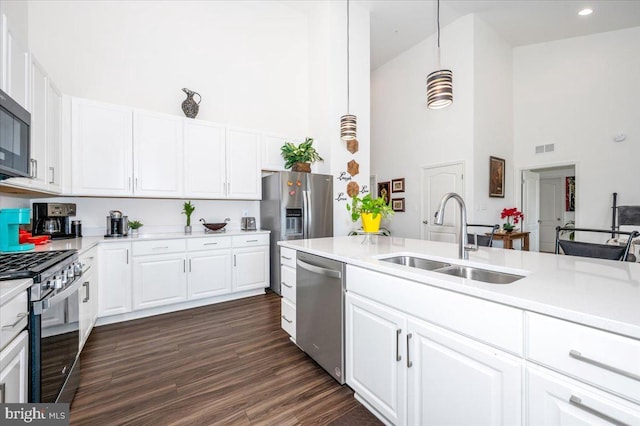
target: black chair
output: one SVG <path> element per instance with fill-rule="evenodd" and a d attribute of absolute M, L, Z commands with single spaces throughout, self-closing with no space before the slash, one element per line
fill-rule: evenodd
<path fill-rule="evenodd" d="M 615 234 L 627 236 L 627 242 L 624 246 L 575 241 L 560 239 L 561 232 L 589 232 L 607 234 L 611 234 L 612 230 L 603 230 L 582 228 L 562 227 L 556 227 L 556 246 L 555 253 L 560 255 L 560 248 L 565 255 L 567 255 L 624 261 L 628 260 L 630 248 L 633 239 L 640 235 L 639 231 L 632 231 L 628 232 L 622 231 L 613 231 Z"/>
<path fill-rule="evenodd" d="M 499 229 L 499 225 L 467 224 L 467 244 L 475 244 L 475 239 L 477 235 L 477 242 L 478 246 L 483 246 L 492 247 L 493 239 L 495 232 Z M 469 228 L 478 228 L 473 230 Z M 489 236 L 485 235 L 490 232 Z"/>

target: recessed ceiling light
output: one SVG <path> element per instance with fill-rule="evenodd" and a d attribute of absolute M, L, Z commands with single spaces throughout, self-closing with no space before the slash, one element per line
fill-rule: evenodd
<path fill-rule="evenodd" d="M 585 16 L 589 15 L 593 13 L 593 10 L 589 8 L 586 8 L 581 10 L 577 13 L 581 16 Z"/>

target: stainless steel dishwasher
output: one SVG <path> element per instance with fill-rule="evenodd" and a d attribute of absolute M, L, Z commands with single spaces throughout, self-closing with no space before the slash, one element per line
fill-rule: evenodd
<path fill-rule="evenodd" d="M 345 362 L 344 347 L 344 285 L 345 267 L 344 263 L 322 257 L 297 251 L 296 284 L 297 288 L 296 315 L 296 342 L 305 352 L 341 384 L 345 384 L 344 366 Z"/>

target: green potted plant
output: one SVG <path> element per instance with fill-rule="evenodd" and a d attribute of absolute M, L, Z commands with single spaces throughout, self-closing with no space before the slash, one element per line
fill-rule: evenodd
<path fill-rule="evenodd" d="M 285 168 L 287 169 L 291 168 L 292 171 L 311 173 L 311 163 L 318 161 L 323 161 L 323 159 L 312 145 L 313 143 L 313 138 L 307 137 L 304 142 L 301 143 L 297 146 L 290 142 L 286 142 L 281 148 L 281 154 L 285 161 Z"/>
<path fill-rule="evenodd" d="M 351 218 L 353 222 L 357 222 L 358 218 L 362 218 L 363 230 L 366 232 L 377 232 L 379 231 L 381 219 L 391 216 L 395 213 L 392 208 L 382 197 L 372 198 L 371 194 L 367 194 L 361 198 L 356 195 L 352 197 L 352 203 L 346 205 L 347 210 L 351 212 Z"/>
<path fill-rule="evenodd" d="M 139 233 L 139 227 L 140 229 L 143 225 L 143 223 L 137 220 L 133 220 L 128 222 L 128 225 L 131 230 L 131 235 L 133 236 L 137 236 Z"/>
<path fill-rule="evenodd" d="M 183 210 L 182 213 L 186 215 L 186 219 L 185 234 L 191 234 L 192 230 L 191 225 L 191 216 L 193 212 L 194 212 L 196 207 L 189 201 L 187 202 L 184 202 L 183 206 Z"/>

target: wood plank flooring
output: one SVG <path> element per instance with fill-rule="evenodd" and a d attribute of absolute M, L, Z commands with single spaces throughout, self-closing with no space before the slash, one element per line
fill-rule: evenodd
<path fill-rule="evenodd" d="M 290 341 L 287 334 L 280 328 L 280 298 L 272 292 L 264 295 L 127 322 L 94 328 L 81 354 L 81 383 L 71 408 L 71 425 L 297 425 L 301 424 L 364 425 L 382 424 L 355 399 L 348 386 L 341 386 Z"/>

